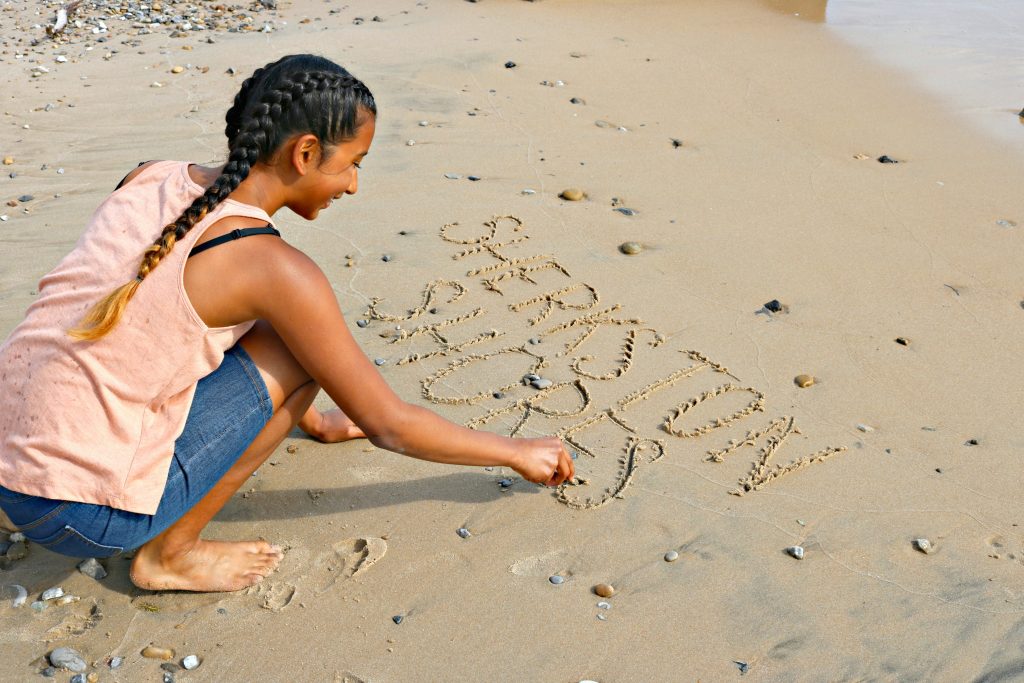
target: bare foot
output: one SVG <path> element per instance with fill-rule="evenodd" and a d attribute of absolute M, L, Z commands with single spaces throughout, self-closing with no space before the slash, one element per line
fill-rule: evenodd
<path fill-rule="evenodd" d="M 236 591 L 260 582 L 275 569 L 283 557 L 281 550 L 264 541 L 226 542 L 198 540 L 184 552 L 172 553 L 155 539 L 138 549 L 131 565 L 130 578 L 136 586 L 150 590 L 179 590 L 209 592 Z"/>
<path fill-rule="evenodd" d="M 333 443 L 366 437 L 365 433 L 340 409 L 335 409 L 325 412 L 321 412 L 311 405 L 298 424 L 300 428 L 315 439 L 325 443 Z"/>

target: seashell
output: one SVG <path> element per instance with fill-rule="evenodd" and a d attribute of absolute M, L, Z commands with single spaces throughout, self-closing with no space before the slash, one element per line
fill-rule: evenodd
<path fill-rule="evenodd" d="M 794 381 L 797 386 L 801 388 L 806 388 L 812 386 L 816 381 L 814 377 L 808 374 L 800 374 L 795 377 Z"/>
<path fill-rule="evenodd" d="M 616 591 L 612 585 L 604 583 L 599 583 L 593 587 L 593 592 L 600 597 L 609 598 L 613 596 Z"/>
<path fill-rule="evenodd" d="M 456 180 L 461 179 L 461 175 L 460 174 L 450 173 L 446 173 L 445 172 L 444 177 L 451 180 Z"/>
<path fill-rule="evenodd" d="M 201 663 L 199 659 L 196 655 L 187 655 L 182 661 L 182 666 L 187 670 L 193 670 L 197 668 Z"/>
<path fill-rule="evenodd" d="M 3 165 L 10 166 L 8 165 L 12 165 L 15 163 L 15 159 L 13 157 L 9 156 L 5 156 L 3 159 Z"/>
<path fill-rule="evenodd" d="M 667 562 L 673 562 L 677 560 L 679 556 L 678 552 L 674 550 L 669 550 L 671 551 L 666 552 L 663 559 Z"/>
<path fill-rule="evenodd" d="M 637 210 L 625 207 L 619 207 L 612 209 L 615 211 L 627 216 L 632 216 L 637 215 L 638 211 Z"/>
<path fill-rule="evenodd" d="M 621 243 L 618 248 L 621 253 L 628 255 L 632 255 L 639 254 L 643 249 L 642 244 L 632 241 Z"/>
<path fill-rule="evenodd" d="M 605 601 L 601 601 L 595 604 L 598 608 L 607 610 L 611 608 L 611 604 Z"/>
<path fill-rule="evenodd" d="M 64 595 L 59 598 L 54 602 L 59 605 L 64 605 L 79 601 L 81 597 L 73 595 Z"/>
<path fill-rule="evenodd" d="M 801 560 L 804 558 L 804 547 L 798 546 L 790 546 L 785 549 L 788 554 L 796 559 Z"/>
<path fill-rule="evenodd" d="M 142 656 L 146 658 L 168 661 L 174 658 L 174 651 L 171 649 L 151 645 L 144 648 L 141 652 Z"/>
<path fill-rule="evenodd" d="M 64 594 L 62 587 L 52 587 L 44 591 L 40 597 L 41 601 L 47 601 L 62 597 Z"/>
<path fill-rule="evenodd" d="M 23 586 L 16 584 L 12 584 L 11 586 L 15 591 L 15 596 L 11 604 L 11 608 L 18 608 L 24 605 L 27 600 L 28 595 L 27 591 Z"/>
<path fill-rule="evenodd" d="M 585 198 L 586 194 L 581 189 L 575 188 L 567 188 L 560 193 L 559 197 L 567 201 L 579 201 Z"/>
<path fill-rule="evenodd" d="M 918 538 L 913 541 L 913 546 L 919 551 L 925 554 L 930 554 L 934 552 L 934 547 L 928 539 L 924 538 Z"/>

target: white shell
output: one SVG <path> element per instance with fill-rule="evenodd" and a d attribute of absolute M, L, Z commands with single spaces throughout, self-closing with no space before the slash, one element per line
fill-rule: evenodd
<path fill-rule="evenodd" d="M 28 595 L 27 591 L 23 586 L 15 584 L 10 585 L 16 591 L 16 595 L 11 604 L 12 608 L 18 608 L 24 605 L 27 600 Z"/>

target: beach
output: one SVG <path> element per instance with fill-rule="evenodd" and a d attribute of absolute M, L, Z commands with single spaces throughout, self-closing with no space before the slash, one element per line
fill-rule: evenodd
<path fill-rule="evenodd" d="M 853 13 L 830 27 L 825 2 L 426 1 L 273 2 L 235 9 L 202 5 L 205 30 L 167 26 L 187 5 L 171 2 L 160 25 L 89 6 L 66 34 L 46 35 L 60 5 L 5 4 L 0 74 L 4 89 L 0 229 L 0 333 L 19 323 L 40 279 L 72 248 L 93 210 L 135 164 L 154 158 L 222 162 L 224 113 L 245 76 L 286 53 L 316 51 L 347 67 L 373 90 L 379 109 L 376 140 L 361 170 L 359 189 L 309 223 L 285 211 L 273 217 L 285 240 L 309 254 L 329 277 L 353 334 L 399 396 L 467 426 L 518 436 L 561 435 L 575 456 L 577 479 L 555 491 L 528 483 L 510 470 L 440 466 L 377 449 L 364 440 L 325 446 L 294 432 L 206 530 L 211 539 L 266 538 L 287 549 L 279 570 L 257 587 L 236 593 L 195 594 L 139 590 L 128 579 L 129 554 L 105 560 L 102 580 L 30 542 L 0 570 L 0 680 L 39 680 L 55 647 L 74 647 L 100 681 L 422 681 L 1009 681 L 1023 677 L 1024 571 L 1020 341 L 1024 333 L 1024 199 L 1024 93 L 980 86 L 975 100 L 911 71 L 913 39 L 899 61 L 875 56 Z M 955 64 L 959 45 L 928 37 L 935 64 Z M 950 75 L 968 81 L 991 66 L 975 54 L 973 67 Z M 32 602 L 56 585 L 79 600 Z M 174 650 L 169 664 L 141 655 L 149 645 Z M 27 589 L 27 602 L 14 608 L 15 584 Z M 199 668 L 169 670 L 194 653 Z M 1020 10 L 1006 10 L 1000 25 L 1021 21 Z"/>

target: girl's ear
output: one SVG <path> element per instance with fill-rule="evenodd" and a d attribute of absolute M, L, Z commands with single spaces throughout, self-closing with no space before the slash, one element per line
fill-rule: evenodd
<path fill-rule="evenodd" d="M 306 175 L 309 171 L 318 167 L 321 152 L 321 148 L 318 139 L 315 135 L 307 133 L 296 138 L 292 144 L 291 149 L 291 164 L 297 173 L 301 176 Z"/>

